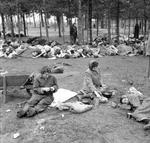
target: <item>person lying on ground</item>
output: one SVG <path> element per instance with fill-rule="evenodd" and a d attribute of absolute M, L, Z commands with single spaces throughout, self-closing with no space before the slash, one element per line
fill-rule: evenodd
<path fill-rule="evenodd" d="M 148 98 L 145 98 L 140 106 L 132 113 L 127 113 L 127 117 L 129 118 L 133 118 L 137 121 L 140 122 L 144 122 L 148 124 L 145 126 L 144 125 L 144 129 L 150 129 L 150 97 L 146 97 Z"/>
<path fill-rule="evenodd" d="M 56 78 L 50 74 L 50 68 L 47 66 L 45 66 L 41 68 L 39 75 L 38 75 L 34 78 L 33 85 L 33 93 L 31 97 L 27 102 L 23 108 L 17 112 L 17 117 L 21 118 L 22 117 L 31 117 L 39 113 L 44 111 L 53 101 L 54 100 L 53 93 L 57 91 L 58 87 Z"/>
<path fill-rule="evenodd" d="M 131 93 L 127 93 L 129 94 L 122 95 L 120 99 L 121 106 L 122 105 L 127 105 L 128 106 L 130 111 L 134 111 L 136 109 L 140 106 L 142 102 L 144 97 L 140 96 L 142 95 Z"/>
<path fill-rule="evenodd" d="M 101 81 L 101 75 L 98 62 L 94 60 L 93 60 L 91 61 L 90 61 L 88 69 L 85 72 L 83 86 L 83 87 L 79 92 L 77 96 L 78 100 L 81 101 L 83 100 L 81 99 L 87 98 L 91 98 L 93 100 L 100 102 L 108 102 L 108 99 L 107 98 L 103 96 L 103 94 L 102 93 L 106 90 L 102 90 L 104 89 Z"/>

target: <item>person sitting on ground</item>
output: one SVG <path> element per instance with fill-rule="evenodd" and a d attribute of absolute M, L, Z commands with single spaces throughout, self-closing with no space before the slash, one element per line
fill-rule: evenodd
<path fill-rule="evenodd" d="M 96 101 L 101 102 L 107 102 L 108 100 L 107 98 L 102 96 L 102 88 L 101 75 L 100 70 L 98 64 L 98 62 L 94 60 L 93 60 L 89 62 L 89 67 L 85 72 L 84 80 L 83 85 L 83 87 L 79 92 L 77 96 L 78 100 L 81 101 L 85 98 L 90 98 L 96 102 Z"/>
<path fill-rule="evenodd" d="M 39 74 L 34 78 L 33 85 L 33 92 L 31 97 L 27 102 L 23 108 L 19 111 L 17 113 L 17 117 L 21 118 L 22 117 L 30 117 L 35 115 L 39 113 L 44 111 L 53 101 L 54 100 L 53 93 L 57 91 L 58 87 L 56 78 L 50 74 L 51 72 L 49 67 L 47 66 L 43 66 L 45 67 L 42 67 Z"/>

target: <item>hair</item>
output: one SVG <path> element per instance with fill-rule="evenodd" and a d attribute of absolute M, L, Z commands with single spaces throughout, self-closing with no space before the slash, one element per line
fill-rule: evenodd
<path fill-rule="evenodd" d="M 123 100 L 122 96 L 120 99 L 120 103 L 123 104 L 122 100 Z"/>
<path fill-rule="evenodd" d="M 51 71 L 50 67 L 46 66 L 45 66 L 40 69 L 40 73 L 43 74 L 47 72 L 47 73 L 51 73 Z"/>
<path fill-rule="evenodd" d="M 94 60 L 92 61 L 90 61 L 89 65 L 89 69 L 92 70 L 93 70 L 93 68 L 98 66 L 98 62 Z"/>

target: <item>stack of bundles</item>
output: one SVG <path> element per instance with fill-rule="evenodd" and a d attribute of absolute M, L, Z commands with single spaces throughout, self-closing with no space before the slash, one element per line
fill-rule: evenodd
<path fill-rule="evenodd" d="M 18 38 L 19 36 L 19 34 L 14 33 L 14 35 L 13 35 L 10 33 L 6 33 L 6 36 L 7 38 L 16 37 Z M 26 36 L 22 33 L 20 33 L 20 37 L 24 37 Z"/>
<path fill-rule="evenodd" d="M 32 52 L 33 59 L 34 58 L 42 57 L 49 58 L 59 55 L 61 52 L 61 51 L 60 47 L 56 46 L 52 47 L 48 45 L 43 45 L 45 46 L 39 45 L 35 45 L 37 46 L 33 46 L 29 48 L 34 49 Z"/>
<path fill-rule="evenodd" d="M 27 50 L 28 46 L 28 44 L 24 44 L 20 45 L 17 41 L 11 42 L 13 41 L 3 41 L 5 42 L 1 42 L 0 49 L 0 57 L 11 58 L 17 58 L 15 57 L 21 54 L 26 50 Z"/>
<path fill-rule="evenodd" d="M 108 44 L 108 40 L 106 35 L 104 36 L 101 35 L 97 37 L 93 40 L 92 45 L 96 47 L 99 45 L 107 45 Z"/>
<path fill-rule="evenodd" d="M 34 38 L 29 38 L 26 42 L 31 45 L 33 46 L 38 45 L 45 45 L 47 41 L 48 40 L 43 39 L 40 37 L 32 37 Z"/>
<path fill-rule="evenodd" d="M 128 46 L 124 44 L 120 44 L 122 45 L 118 45 L 117 50 L 118 48 L 118 54 L 120 55 L 127 56 L 129 54 L 133 53 L 133 50 L 131 46 Z"/>
<path fill-rule="evenodd" d="M 118 49 L 113 45 L 109 45 L 111 46 L 107 46 L 107 49 L 106 54 L 112 56 L 119 54 L 118 53 Z"/>
<path fill-rule="evenodd" d="M 58 42 L 53 40 L 50 42 L 49 43 L 46 39 L 39 37 L 33 37 L 31 38 L 30 38 L 25 42 L 33 46 L 38 45 L 43 45 L 41 46 L 48 45 L 54 47 L 54 46 L 59 45 L 61 44 L 59 43 Z"/>
<path fill-rule="evenodd" d="M 59 46 L 56 45 L 60 45 L 59 43 L 55 41 L 47 42 L 46 43 L 45 39 L 40 39 L 37 37 L 33 37 L 35 38 L 30 39 L 32 38 L 28 39 L 28 40 L 27 42 L 32 44 L 33 45 L 29 47 L 32 49 L 34 49 L 32 52 L 32 54 L 33 58 L 44 57 L 49 58 L 59 55 L 61 50 Z M 34 45 L 36 41 L 36 43 L 39 42 L 39 43 L 42 42 L 42 44 L 40 44 Z"/>
<path fill-rule="evenodd" d="M 99 50 L 99 53 L 97 54 L 101 55 L 99 54 L 103 55 L 107 55 L 111 56 L 118 55 L 118 49 L 113 45 L 108 45 L 106 46 L 102 45 L 104 46 L 98 46 Z"/>

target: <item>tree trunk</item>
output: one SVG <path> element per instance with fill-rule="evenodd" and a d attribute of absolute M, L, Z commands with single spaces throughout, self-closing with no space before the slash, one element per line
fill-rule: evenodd
<path fill-rule="evenodd" d="M 69 28 L 69 32 L 71 30 L 72 20 L 70 13 L 71 13 L 71 2 L 72 1 L 68 0 L 68 14 L 69 12 L 68 18 Z M 70 37 L 70 44 L 71 42 L 71 35 Z"/>
<path fill-rule="evenodd" d="M 33 11 L 33 17 L 34 27 L 36 27 L 35 15 Z"/>
<path fill-rule="evenodd" d="M 14 27 L 13 18 L 11 14 L 10 18 L 11 26 L 11 33 L 13 39 L 14 36 Z"/>
<path fill-rule="evenodd" d="M 49 42 L 49 35 L 48 31 L 47 18 L 47 12 L 44 12 L 45 17 L 44 15 L 45 18 L 45 24 L 46 36 L 46 37 Z"/>
<path fill-rule="evenodd" d="M 81 0 L 77 1 L 79 2 L 78 9 L 79 9 L 78 14 L 78 43 L 81 44 L 82 44 L 83 40 L 82 29 L 83 29 L 82 26 L 82 13 Z"/>
<path fill-rule="evenodd" d="M 101 23 L 101 27 L 103 30 L 104 26 L 104 16 L 102 16 Z"/>
<path fill-rule="evenodd" d="M 99 34 L 99 15 L 97 15 L 97 21 L 95 22 L 97 22 L 96 26 L 97 32 L 97 37 Z"/>
<path fill-rule="evenodd" d="M 23 27 L 24 31 L 24 36 L 26 37 L 27 36 L 26 31 L 26 23 L 25 14 L 22 14 L 23 24 L 24 29 Z"/>
<path fill-rule="evenodd" d="M 62 16 L 58 15 L 56 16 L 57 20 L 58 27 L 59 37 L 62 37 L 61 32 L 61 17 Z"/>
<path fill-rule="evenodd" d="M 108 42 L 111 43 L 111 25 L 110 12 L 110 7 L 108 10 Z"/>
<path fill-rule="evenodd" d="M 141 33 L 144 34 L 144 29 L 142 28 L 144 28 L 143 24 L 144 25 L 143 19 L 142 17 L 141 26 Z"/>
<path fill-rule="evenodd" d="M 2 24 L 2 28 L 3 38 L 6 39 L 5 30 L 5 22 L 4 15 L 5 14 L 1 13 Z"/>
<path fill-rule="evenodd" d="M 126 35 L 126 19 L 124 19 L 123 27 L 124 31 L 124 35 Z"/>
<path fill-rule="evenodd" d="M 85 23 L 84 27 L 86 31 L 88 28 L 88 19 L 87 21 L 88 17 L 88 14 L 86 10 L 85 17 L 84 22 L 85 20 L 84 24 Z"/>
<path fill-rule="evenodd" d="M 118 45 L 119 43 L 119 35 L 120 35 L 119 31 L 119 27 L 120 13 L 120 4 L 119 0 L 117 0 L 117 10 L 116 23 L 116 29 L 117 41 Z"/>
<path fill-rule="evenodd" d="M 88 0 L 88 27 L 89 31 L 88 29 L 89 33 L 89 40 L 90 38 L 89 44 L 92 44 L 92 0 Z"/>
<path fill-rule="evenodd" d="M 128 26 L 128 41 L 129 43 L 129 39 L 131 30 L 131 22 L 130 11 L 129 12 L 129 16 L 128 23 L 129 21 Z"/>
<path fill-rule="evenodd" d="M 41 14 L 39 12 L 39 23 L 40 33 L 40 37 L 42 37 L 42 23 L 41 20 L 42 22 L 41 18 Z"/>
<path fill-rule="evenodd" d="M 147 31 L 147 19 L 145 17 L 144 22 L 144 35 L 146 35 Z"/>
<path fill-rule="evenodd" d="M 19 41 L 20 44 L 21 40 L 20 34 L 21 28 L 20 16 L 19 12 L 20 14 L 20 7 L 18 3 L 17 8 L 17 13 L 18 25 L 18 29 Z"/>
<path fill-rule="evenodd" d="M 64 32 L 65 32 L 64 26 L 64 22 L 63 15 L 61 17 L 61 24 L 63 37 L 63 43 L 65 43 L 65 36 Z"/>
<path fill-rule="evenodd" d="M 28 29 L 28 21 L 26 24 L 26 35 L 29 36 Z M 26 14 L 26 20 L 28 18 Z"/>
<path fill-rule="evenodd" d="M 41 17 L 41 24 L 43 28 L 44 26 L 43 13 L 41 9 L 40 13 Z"/>

